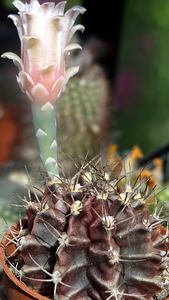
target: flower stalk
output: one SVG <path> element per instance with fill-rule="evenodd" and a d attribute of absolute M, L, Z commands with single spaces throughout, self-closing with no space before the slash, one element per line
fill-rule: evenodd
<path fill-rule="evenodd" d="M 59 177 L 59 174 L 57 158 L 57 149 L 56 128 L 57 124 L 56 123 L 56 105 L 52 105 L 49 101 L 42 106 L 40 106 L 36 104 L 32 104 L 32 109 L 33 121 L 35 130 L 35 134 L 37 141 L 40 153 L 39 154 L 41 158 L 43 164 L 48 173 L 48 176 L 52 179 L 56 179 L 56 177 Z M 54 130 L 51 129 L 54 128 Z"/>
<path fill-rule="evenodd" d="M 21 89 L 27 96 L 31 103 L 35 133 L 37 140 L 41 159 L 45 169 L 51 179 L 59 175 L 57 159 L 56 119 L 56 104 L 69 79 L 79 71 L 79 66 L 74 66 L 66 69 L 66 59 L 68 54 L 75 49 L 81 49 L 81 46 L 77 44 L 71 44 L 70 42 L 74 34 L 78 30 L 84 31 L 83 25 L 74 25 L 77 16 L 84 13 L 85 9 L 80 6 L 76 6 L 70 9 L 65 13 L 64 12 L 66 1 L 62 1 L 56 5 L 52 2 L 43 3 L 41 6 L 37 0 L 30 0 L 29 4 L 16 0 L 12 3 L 19 10 L 18 15 L 9 15 L 17 28 L 21 44 L 21 58 L 16 54 L 9 52 L 3 54 L 2 57 L 12 59 L 19 69 L 19 73 L 17 77 L 17 81 Z"/>

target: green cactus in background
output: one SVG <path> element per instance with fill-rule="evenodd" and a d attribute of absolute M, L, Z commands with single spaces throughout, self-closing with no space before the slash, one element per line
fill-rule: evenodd
<path fill-rule="evenodd" d="M 58 103 L 57 108 L 58 132 L 58 144 L 61 145 L 61 150 L 67 154 L 77 159 L 79 155 L 85 157 L 89 150 L 88 159 L 93 157 L 98 152 L 100 147 L 101 152 L 105 152 L 107 148 L 110 139 L 112 104 L 112 99 L 110 95 L 110 91 L 109 84 L 101 70 L 96 67 L 90 67 L 86 73 L 74 76 L 68 84 Z"/>

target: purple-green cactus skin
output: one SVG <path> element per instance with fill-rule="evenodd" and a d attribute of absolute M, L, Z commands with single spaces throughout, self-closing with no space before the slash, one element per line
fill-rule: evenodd
<path fill-rule="evenodd" d="M 137 180 L 132 186 L 127 184 L 129 175 L 125 178 L 110 180 L 107 174 L 98 170 L 86 173 L 82 170 L 74 179 L 53 182 L 47 185 L 41 201 L 25 201 L 28 223 L 25 229 L 21 230 L 16 237 L 17 249 L 21 261 L 16 267 L 21 280 L 34 290 L 52 299 L 59 300 L 117 300 L 124 299 L 131 300 L 150 299 L 156 294 L 163 290 L 162 275 L 167 265 L 166 237 L 161 234 L 161 224 L 164 220 L 156 210 L 150 216 L 147 203 L 154 195 L 154 191 L 148 191 L 147 183 Z"/>

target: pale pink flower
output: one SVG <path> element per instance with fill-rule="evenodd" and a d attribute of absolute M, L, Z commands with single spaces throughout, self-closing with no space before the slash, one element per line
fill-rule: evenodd
<path fill-rule="evenodd" d="M 51 2 L 41 4 L 36 0 L 30 0 L 30 4 L 29 4 L 16 0 L 13 3 L 15 7 L 19 10 L 18 15 L 9 15 L 17 28 L 21 43 L 21 58 L 16 54 L 9 52 L 3 54 L 2 57 L 6 57 L 13 60 L 20 70 L 17 79 L 22 91 L 24 91 L 32 102 L 41 104 L 42 105 L 48 102 L 53 104 L 56 102 L 70 77 L 71 77 L 78 72 L 79 67 L 72 67 L 66 70 L 66 57 L 69 52 L 74 49 L 81 49 L 81 46 L 77 44 L 70 44 L 70 41 L 76 30 L 84 30 L 83 25 L 74 25 L 75 20 L 78 15 L 84 13 L 85 9 L 80 6 L 76 6 L 70 9 L 65 13 L 64 12 L 66 1 L 62 1 L 55 6 L 55 3 Z"/>

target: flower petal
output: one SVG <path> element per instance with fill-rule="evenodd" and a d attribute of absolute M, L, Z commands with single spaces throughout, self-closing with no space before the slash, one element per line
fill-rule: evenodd
<path fill-rule="evenodd" d="M 23 48 L 23 55 L 25 55 L 24 59 L 24 68 L 26 72 L 30 74 L 30 75 L 34 81 L 35 85 L 39 80 L 40 74 L 39 75 L 39 70 L 41 66 L 41 57 L 42 47 L 40 38 L 37 36 L 30 36 L 26 35 L 22 37 L 26 49 L 24 50 Z"/>
<path fill-rule="evenodd" d="M 83 48 L 78 44 L 69 44 L 64 50 L 64 54 L 66 54 L 72 50 L 79 49 L 81 50 Z"/>
<path fill-rule="evenodd" d="M 30 4 L 26 3 L 25 4 L 25 9 L 23 10 L 28 11 L 31 13 L 35 14 L 35 16 L 38 12 L 40 7 L 40 3 L 36 0 L 30 0 Z"/>
<path fill-rule="evenodd" d="M 23 71 L 22 70 L 19 74 L 18 78 L 17 76 L 17 81 L 21 89 L 21 90 L 25 92 L 26 90 L 30 91 L 33 88 L 34 84 L 34 83 L 31 77 L 30 76 L 30 75 Z"/>
<path fill-rule="evenodd" d="M 20 11 L 26 10 L 25 9 L 25 4 L 20 1 L 16 0 L 14 0 L 13 5 Z"/>
<path fill-rule="evenodd" d="M 53 16 L 57 16 L 57 15 L 61 16 L 60 15 L 62 16 L 64 13 L 65 6 L 67 2 L 68 1 L 62 1 L 56 5 L 54 10 L 53 11 Z"/>
<path fill-rule="evenodd" d="M 52 15 L 55 4 L 54 2 L 46 2 L 42 4 L 39 9 L 38 14 L 38 18 L 40 17 L 41 20 L 44 20 L 51 17 Z"/>
<path fill-rule="evenodd" d="M 86 9 L 80 6 L 74 6 L 74 7 L 70 9 L 65 13 L 64 18 L 64 26 L 63 24 L 64 32 L 64 42 L 66 41 L 66 42 L 68 46 L 68 42 L 69 44 L 71 37 L 72 39 L 72 33 L 70 36 L 71 29 L 74 24 L 75 20 L 80 13 L 83 14 L 86 10 Z M 66 46 L 64 43 L 64 48 Z"/>
<path fill-rule="evenodd" d="M 68 10 L 65 14 L 66 17 L 69 17 L 70 20 L 72 25 L 70 26 L 71 28 L 74 23 L 76 19 L 79 14 L 82 14 L 87 10 L 83 7 L 78 5 L 76 6 L 75 6 Z"/>
<path fill-rule="evenodd" d="M 23 25 L 21 19 L 18 15 L 9 15 L 8 18 L 12 19 L 13 22 L 17 29 L 20 40 L 23 34 L 24 34 L 24 30 Z"/>
<path fill-rule="evenodd" d="M 33 103 L 34 101 L 34 100 L 28 91 L 26 91 L 26 95 L 28 100 Z"/>
<path fill-rule="evenodd" d="M 17 76 L 16 75 L 17 82 L 22 92 L 25 92 L 25 88 L 24 90 L 23 87 L 19 77 Z"/>
<path fill-rule="evenodd" d="M 57 63 L 59 66 L 61 61 L 62 51 L 61 37 L 62 35 L 61 31 L 62 29 L 62 25 L 61 27 L 62 21 L 60 20 L 64 17 L 59 16 L 61 17 L 53 17 L 48 20 L 47 19 L 46 25 L 44 30 L 43 45 L 43 60 L 44 64 Z"/>
<path fill-rule="evenodd" d="M 55 76 L 56 70 L 58 67 L 58 65 L 54 64 L 49 64 L 44 66 L 43 66 L 40 71 L 40 78 L 41 82 L 47 89 L 49 91 L 52 89 L 53 83 L 55 80 Z"/>
<path fill-rule="evenodd" d="M 48 101 L 47 98 L 49 95 L 49 93 L 45 87 L 40 83 L 38 83 L 38 84 L 34 86 L 31 92 L 32 97 L 34 101 L 34 102 L 38 103 L 42 105 L 44 102 L 44 104 Z"/>
<path fill-rule="evenodd" d="M 83 33 L 85 29 L 85 27 L 83 25 L 79 24 L 73 26 L 72 27 L 69 32 L 69 36 L 68 43 L 69 43 L 71 39 L 77 30 L 79 30 Z"/>
<path fill-rule="evenodd" d="M 52 17 L 52 13 L 54 8 L 54 3 L 52 2 L 46 2 L 48 3 L 43 3 L 40 7 L 37 14 L 36 13 L 37 21 L 36 28 L 35 30 L 37 35 L 43 40 L 44 38 L 44 29 L 46 25 L 46 22 Z"/>
<path fill-rule="evenodd" d="M 10 52 L 6 52 L 0 56 L 3 58 L 7 58 L 13 60 L 14 64 L 18 67 L 19 71 L 24 69 L 23 63 L 19 56 L 14 53 Z"/>
<path fill-rule="evenodd" d="M 24 27 L 24 33 L 21 35 L 35 35 L 36 25 L 37 21 L 36 23 L 36 17 L 35 15 L 28 12 L 23 11 L 23 12 L 20 13 L 20 17 L 22 21 L 22 23 Z"/>
<path fill-rule="evenodd" d="M 65 77 L 61 76 L 54 84 L 51 91 L 50 98 L 50 102 L 52 103 L 56 102 L 64 88 L 67 82 L 67 79 Z"/>
<path fill-rule="evenodd" d="M 79 70 L 79 66 L 73 66 L 75 67 L 71 67 L 66 70 L 66 77 L 67 81 L 76 74 Z"/>
<path fill-rule="evenodd" d="M 56 68 L 56 64 L 47 64 L 49 65 L 44 65 L 41 69 L 42 73 L 46 73 L 47 72 L 48 73 L 52 71 Z"/>

